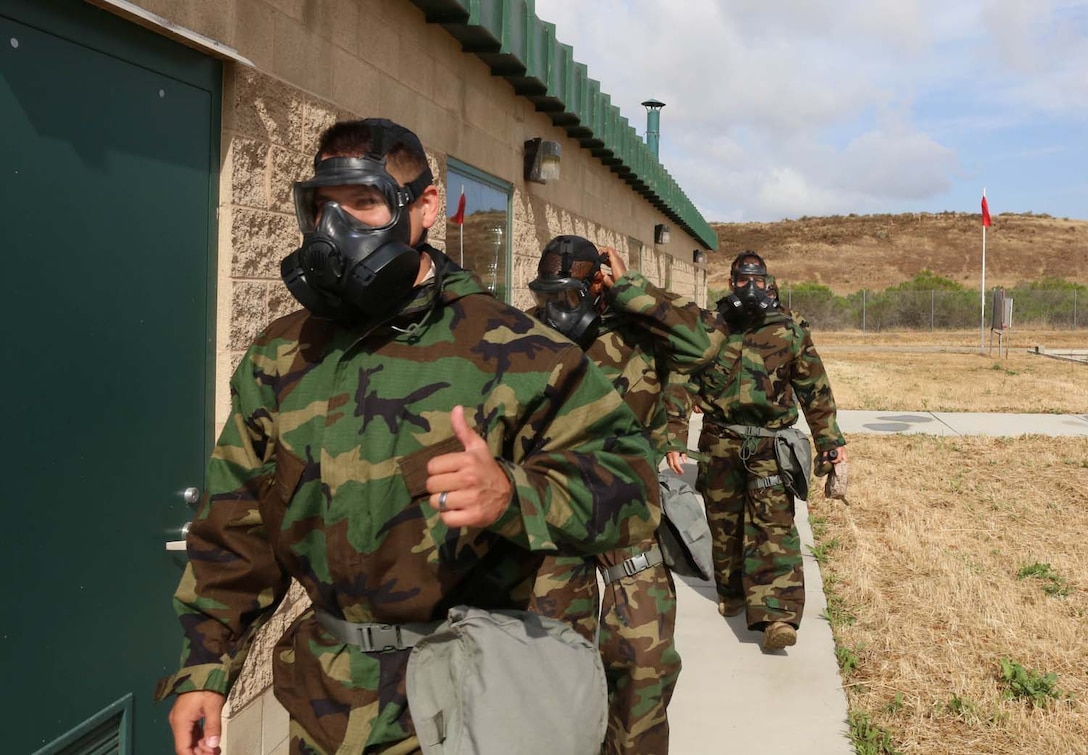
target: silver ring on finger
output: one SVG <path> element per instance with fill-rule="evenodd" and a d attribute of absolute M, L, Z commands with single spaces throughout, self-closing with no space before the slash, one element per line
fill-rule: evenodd
<path fill-rule="evenodd" d="M 446 491 L 442 491 L 439 496 L 438 503 L 439 511 L 443 512 L 447 511 L 447 500 L 449 493 Z"/>

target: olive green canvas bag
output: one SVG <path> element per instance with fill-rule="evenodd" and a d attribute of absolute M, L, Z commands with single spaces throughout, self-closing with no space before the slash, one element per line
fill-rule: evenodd
<path fill-rule="evenodd" d="M 447 621 L 413 647 L 408 661 L 406 685 L 410 711 L 424 755 L 598 755 L 606 732 L 608 703 L 604 669 L 598 649 L 567 624 L 526 611 L 481 609 L 458 605 L 450 610 Z"/>
<path fill-rule="evenodd" d="M 672 472 L 661 471 L 658 475 L 663 516 L 657 535 L 664 562 L 673 573 L 709 581 L 713 580 L 712 538 L 701 497 L 688 483 Z"/>
<path fill-rule="evenodd" d="M 813 462 L 812 448 L 808 435 L 793 427 L 775 431 L 774 450 L 779 471 L 784 485 L 795 497 L 807 501 Z"/>

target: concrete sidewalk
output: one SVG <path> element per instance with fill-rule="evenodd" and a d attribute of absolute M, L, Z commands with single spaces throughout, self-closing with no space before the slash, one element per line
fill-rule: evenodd
<path fill-rule="evenodd" d="M 1012 436 L 1027 434 L 1039 434 L 1051 436 L 1088 435 L 1088 415 L 1064 414 L 1033 414 L 950 412 L 904 412 L 838 411 L 838 422 L 843 434 L 864 433 L 955 435 Z M 797 426 L 808 432 L 803 416 Z"/>
<path fill-rule="evenodd" d="M 847 704 L 837 665 L 831 628 L 822 616 L 826 608 L 821 575 L 810 550 L 813 543 L 806 504 L 798 500 L 796 521 L 802 544 L 807 601 L 796 647 L 765 655 L 759 648 L 760 634 L 746 630 L 743 615 L 725 620 L 717 613 L 715 585 L 690 578 L 676 578 L 678 610 L 676 640 L 684 665 L 669 711 L 671 731 L 670 755 L 715 755 L 734 752 L 767 755 L 851 755 L 854 751 L 848 737 Z M 846 435 L 860 433 L 1011 436 L 1033 433 L 1058 436 L 1088 435 L 1088 415 L 1010 414 L 838 411 L 839 426 Z M 689 448 L 696 448 L 702 415 L 693 415 L 689 430 Z M 695 464 L 687 464 L 684 479 L 694 485 Z M 803 418 L 799 426 L 807 431 Z"/>
<path fill-rule="evenodd" d="M 692 578 L 676 578 L 678 608 L 676 642 L 684 664 L 669 711 L 670 727 L 670 755 L 715 755 L 729 753 L 758 753 L 762 755 L 851 755 L 854 751 L 847 735 L 847 704 L 834 652 L 834 643 L 829 623 L 821 617 L 826 607 L 821 575 L 810 551 L 813 543 L 805 502 L 798 501 L 796 519 L 802 545 L 807 603 L 796 646 L 766 654 L 760 648 L 761 633 L 747 630 L 744 615 L 724 619 L 718 614 L 715 584 Z M 684 478 L 694 484 L 694 464 L 689 464 Z"/>

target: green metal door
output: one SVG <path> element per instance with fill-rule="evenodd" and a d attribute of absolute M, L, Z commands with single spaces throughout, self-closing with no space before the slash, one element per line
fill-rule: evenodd
<path fill-rule="evenodd" d="M 201 485 L 209 439 L 211 320 L 221 72 L 218 62 L 76 0 L 0 0 L 0 252 L 4 273 L 0 280 L 0 418 L 3 522 L 0 526 L 0 693 L 6 722 L 2 753 L 172 753 L 165 707 L 151 704 L 154 680 L 172 669 L 181 646 L 170 600 L 185 554 L 166 550 L 191 515 L 183 491 Z"/>

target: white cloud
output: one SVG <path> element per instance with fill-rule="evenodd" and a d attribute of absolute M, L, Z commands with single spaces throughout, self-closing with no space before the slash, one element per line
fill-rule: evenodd
<path fill-rule="evenodd" d="M 568 44 L 641 134 L 646 116 L 639 103 L 650 96 L 668 103 L 661 116 L 661 161 L 708 220 L 776 219 L 807 214 L 951 209 L 976 193 L 974 185 L 985 176 L 997 192 L 1005 182 L 1031 204 L 1031 189 L 1003 163 L 984 157 L 998 146 L 1011 152 L 1044 154 L 1067 145 L 1032 142 L 1032 138 L 1051 138 L 1062 129 L 1039 128 L 1060 119 L 1084 120 L 1088 106 L 1088 0 L 802 0 L 770 2 L 763 0 L 602 0 L 592 4 L 574 0 L 536 0 L 537 15 L 557 24 L 557 37 Z M 1054 214 L 1072 214 L 1065 208 L 1052 208 Z"/>

